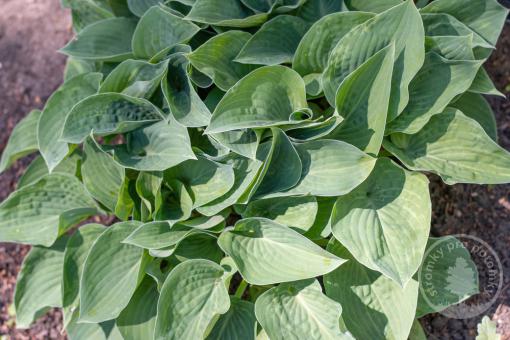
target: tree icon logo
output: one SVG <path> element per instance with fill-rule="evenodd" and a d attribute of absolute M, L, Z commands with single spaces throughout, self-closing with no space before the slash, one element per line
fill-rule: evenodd
<path fill-rule="evenodd" d="M 495 251 L 485 241 L 470 235 L 456 235 L 437 238 L 430 238 L 427 247 L 423 260 L 418 272 L 418 278 L 420 290 L 418 299 L 417 318 L 430 313 L 439 312 L 448 317 L 461 319 L 474 317 L 484 312 L 498 299 L 503 283 L 503 268 Z"/>
<path fill-rule="evenodd" d="M 464 258 L 460 257 L 456 259 L 454 266 L 449 267 L 447 271 L 447 276 L 446 278 L 447 284 L 445 288 L 450 294 L 456 295 L 459 301 L 463 301 L 470 296 L 478 292 L 478 290 L 475 291 L 472 289 L 473 285 L 469 284 L 477 280 L 477 271 L 472 268 Z"/>

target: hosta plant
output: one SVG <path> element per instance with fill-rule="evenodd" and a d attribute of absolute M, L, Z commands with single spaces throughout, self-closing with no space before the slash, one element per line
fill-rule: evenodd
<path fill-rule="evenodd" d="M 33 111 L 15 128 L 0 162 L 2 172 L 23 155 L 39 152 L 20 180 L 18 187 L 0 206 L 0 241 L 33 245 L 19 273 L 14 299 L 17 327 L 27 327 L 51 306 L 63 309 L 65 331 L 71 339 L 369 339 L 406 339 L 418 326 L 416 318 L 439 310 L 423 299 L 418 272 L 427 247 L 439 240 L 429 237 L 431 204 L 426 174 L 437 174 L 447 183 L 510 183 L 510 154 L 497 144 L 495 120 L 484 95 L 501 96 L 482 66 L 492 52 L 508 12 L 494 0 L 369 0 L 63 0 L 63 5 L 71 10 L 76 36 L 60 51 L 68 56 L 64 82 L 47 101 L 43 111 Z M 465 282 L 463 295 L 444 294 L 444 308 L 478 292 L 478 281 Z M 83 223 L 98 214 L 116 222 L 109 226 Z M 460 245 L 455 255 L 474 267 L 468 252 Z M 445 269 L 452 256 L 443 258 Z M 442 277 L 448 274 L 437 270 L 434 275 Z"/>

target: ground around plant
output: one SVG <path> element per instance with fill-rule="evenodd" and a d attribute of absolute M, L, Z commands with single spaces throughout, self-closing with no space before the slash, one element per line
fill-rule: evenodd
<path fill-rule="evenodd" d="M 0 154 L 15 124 L 34 108 L 42 108 L 49 95 L 61 84 L 65 57 L 56 52 L 72 35 L 69 12 L 61 9 L 58 0 L 1 0 L 0 9 Z M 432 235 L 437 236 L 462 233 L 474 235 L 482 239 L 495 249 L 503 264 L 505 280 L 499 299 L 488 312 L 489 316 L 496 321 L 503 340 L 510 340 L 510 185 L 492 186 L 459 185 L 447 186 L 436 177 L 430 176 L 433 207 Z M 29 248 L 24 246 L 0 243 L 0 339 L 64 339 L 65 335 L 61 335 L 62 317 L 59 311 L 53 310 L 34 324 L 29 330 L 16 330 L 11 304 L 17 275 L 22 261 Z M 434 314 L 420 320 L 430 339 L 473 339 L 476 334 L 476 326 L 481 317 L 464 320 L 449 319 L 439 314 Z M 510 23 L 508 21 L 496 50 L 487 65 L 490 74 L 500 90 L 510 95 Z M 510 150 L 510 102 L 499 98 L 490 98 L 498 122 L 499 142 L 505 149 Z M 29 163 L 30 159 L 23 159 L 8 171 L 0 175 L 0 201 L 4 199 L 15 189 L 16 181 Z"/>

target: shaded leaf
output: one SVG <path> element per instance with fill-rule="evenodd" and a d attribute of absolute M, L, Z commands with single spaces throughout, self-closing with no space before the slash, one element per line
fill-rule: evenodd
<path fill-rule="evenodd" d="M 341 331 L 339 321 L 342 310 L 341 305 L 323 294 L 321 286 L 317 280 L 310 279 L 301 281 L 281 284 L 277 287 L 272 288 L 260 296 L 255 302 L 255 312 L 258 320 L 271 339 L 352 339 L 349 335 Z"/>
<path fill-rule="evenodd" d="M 459 98 L 449 105 L 450 106 L 459 110 L 468 117 L 473 119 L 478 122 L 489 136 L 497 143 L 497 126 L 493 111 L 490 105 L 482 95 L 475 93 L 468 93 L 461 94 Z"/>
<path fill-rule="evenodd" d="M 180 123 L 185 126 L 192 127 L 204 126 L 208 124 L 211 116 L 211 113 L 205 104 L 196 92 L 188 77 L 187 68 L 189 67 L 189 63 L 185 56 L 180 54 L 175 54 L 169 58 L 169 62 L 168 71 L 161 83 L 162 90 L 167 103 L 174 118 Z"/>
<path fill-rule="evenodd" d="M 250 340 L 255 340 L 257 325 L 257 321 L 255 315 L 253 302 L 245 301 L 231 295 L 230 300 L 230 308 L 227 313 L 222 315 L 215 324 L 211 332 L 206 339 L 209 340 L 237 339 Z"/>
<path fill-rule="evenodd" d="M 332 134 L 327 136 L 347 142 L 374 156 L 378 154 L 383 140 L 386 122 L 386 117 L 389 107 L 391 82 L 394 60 L 394 43 L 374 55 L 344 79 L 336 94 L 336 110 L 344 119 Z"/>
<path fill-rule="evenodd" d="M 234 172 L 232 166 L 222 164 L 209 160 L 202 156 L 198 156 L 198 160 L 188 160 L 170 169 L 165 172 L 165 180 L 176 179 L 184 183 L 192 195 L 193 199 L 193 207 L 196 208 L 211 202 L 227 193 L 233 186 L 235 179 Z"/>
<path fill-rule="evenodd" d="M 427 179 L 424 175 L 404 170 L 387 158 L 380 158 L 377 163 L 371 175 L 357 188 L 347 195 L 339 197 L 333 210 L 331 221 L 333 234 L 349 251 L 364 266 L 382 273 L 404 287 L 419 268 L 422 259 L 430 229 L 431 213 L 431 206 Z"/>
<path fill-rule="evenodd" d="M 460 183 L 471 183 L 490 184 L 505 183 L 510 181 L 510 153 L 499 146 L 486 134 L 478 123 L 455 109 L 447 109 L 443 113 L 433 116 L 427 125 L 415 135 L 391 134 L 391 139 L 383 143 L 384 147 L 393 154 L 409 168 L 415 170 L 423 170 L 432 172 L 441 176 L 443 180 L 449 184 Z M 481 168 L 479 164 L 485 164 Z"/>
<path fill-rule="evenodd" d="M 147 276 L 140 284 L 134 294 L 126 308 L 121 313 L 117 319 L 116 324 L 124 340 L 152 339 L 154 335 L 154 331 L 157 311 L 157 305 L 159 296 L 156 284 L 154 280 Z"/>
<path fill-rule="evenodd" d="M 409 103 L 399 117 L 389 123 L 386 132 L 388 134 L 398 132 L 410 134 L 417 133 L 430 119 L 434 115 L 442 112 L 449 103 L 458 95 L 466 91 L 470 86 L 481 64 L 479 61 L 454 61 L 445 59 L 434 53 L 427 53 L 424 65 L 410 84 L 409 88 L 410 98 Z"/>
<path fill-rule="evenodd" d="M 413 323 L 418 295 L 418 283 L 412 280 L 403 288 L 390 279 L 377 272 L 371 270 L 358 263 L 338 241 L 333 239 L 328 245 L 327 249 L 337 255 L 349 259 L 346 263 L 324 277 L 324 284 L 327 296 L 345 306 L 342 313 L 342 318 L 349 332 L 357 339 L 407 339 Z M 364 322 L 359 322 L 360 315 L 364 315 Z"/>
<path fill-rule="evenodd" d="M 379 50 L 387 46 L 393 41 L 395 42 L 395 63 L 393 71 L 390 107 L 388 114 L 388 120 L 392 120 L 404 109 L 409 99 L 408 86 L 414 76 L 422 66 L 424 57 L 424 34 L 422 21 L 413 1 L 407 1 L 376 16 L 355 27 L 341 39 L 331 53 L 322 79 L 324 88 L 324 92 L 329 103 L 334 106 L 337 89 L 343 80 L 360 65 Z M 367 41 L 367 44 L 360 44 L 359 41 Z"/>

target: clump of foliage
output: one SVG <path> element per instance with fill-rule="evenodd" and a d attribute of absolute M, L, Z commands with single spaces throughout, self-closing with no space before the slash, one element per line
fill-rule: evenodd
<path fill-rule="evenodd" d="M 63 0 L 63 5 L 71 9 L 76 37 L 60 51 L 69 56 L 64 83 L 49 99 L 42 111 L 32 111 L 14 130 L 0 164 L 2 171 L 23 155 L 39 151 L 14 191 L 0 207 L 0 241 L 33 245 L 18 276 L 15 303 L 18 327 L 26 327 L 50 307 L 62 307 L 66 331 L 71 339 L 343 339 L 406 339 L 411 331 L 420 332 L 416 318 L 458 302 L 477 292 L 478 281 L 464 282 L 464 293 L 451 294 L 445 289 L 448 264 L 460 256 L 466 269 L 475 265 L 460 244 L 454 255 L 446 255 L 433 274 L 442 305 L 430 304 L 417 274 L 426 250 L 439 239 L 429 238 L 431 207 L 427 178 L 422 172 L 437 174 L 447 183 L 510 183 L 510 154 L 498 145 L 494 117 L 484 95 L 500 95 L 482 66 L 494 48 L 508 11 L 494 0 L 407 0 L 207 0 Z M 107 228 L 97 223 L 74 227 L 93 215 L 114 215 L 120 222 Z"/>

